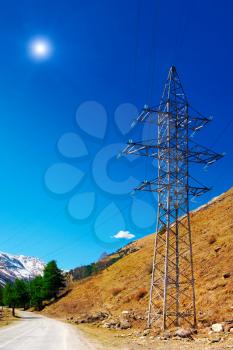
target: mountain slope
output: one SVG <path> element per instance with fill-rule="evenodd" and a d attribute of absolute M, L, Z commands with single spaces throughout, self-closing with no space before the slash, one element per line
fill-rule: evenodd
<path fill-rule="evenodd" d="M 232 319 L 233 303 L 233 230 L 233 188 L 227 192 L 191 213 L 195 275 L 198 318 L 205 324 L 209 322 Z M 131 244 L 132 252 L 128 254 L 106 269 L 94 276 L 75 282 L 70 293 L 56 303 L 46 308 L 46 312 L 58 316 L 76 316 L 87 314 L 92 314 L 98 311 L 108 311 L 113 315 L 118 315 L 124 310 L 132 309 L 137 313 L 145 317 L 148 305 L 148 292 L 150 282 L 154 235 L 150 235 Z M 145 325 L 145 321 L 141 321 L 141 325 Z"/>
<path fill-rule="evenodd" d="M 32 257 L 23 256 L 23 255 L 18 256 L 2 252 L 0 255 L 0 285 L 2 286 L 9 282 L 13 281 L 17 278 L 22 279 L 31 279 L 38 275 L 42 275 L 45 265 L 42 261 L 36 258 Z"/>

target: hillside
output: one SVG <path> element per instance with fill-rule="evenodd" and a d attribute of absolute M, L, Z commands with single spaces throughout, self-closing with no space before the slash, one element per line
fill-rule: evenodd
<path fill-rule="evenodd" d="M 233 188 L 216 198 L 198 210 L 192 211 L 191 217 L 196 285 L 198 320 L 207 326 L 209 322 L 233 319 L 233 239 Z M 127 246 L 128 253 L 112 265 L 95 275 L 74 283 L 69 294 L 45 309 L 45 312 L 55 316 L 63 317 L 89 315 L 99 311 L 106 311 L 114 315 L 118 315 L 124 310 L 133 309 L 141 318 L 145 317 L 148 305 L 148 292 L 151 274 L 151 264 L 154 235 L 150 235 Z M 143 326 L 146 322 L 139 317 L 134 326 Z"/>
<path fill-rule="evenodd" d="M 8 282 L 13 282 L 16 278 L 23 279 L 31 279 L 38 275 L 42 275 L 45 265 L 42 261 L 38 259 L 33 257 L 29 257 L 21 255 L 18 256 L 7 253 L 0 252 L 0 286 L 4 285 Z"/>

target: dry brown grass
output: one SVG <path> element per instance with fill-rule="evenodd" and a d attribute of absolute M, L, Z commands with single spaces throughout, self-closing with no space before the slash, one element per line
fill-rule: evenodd
<path fill-rule="evenodd" d="M 191 218 L 196 286 L 196 295 L 198 314 L 208 322 L 221 321 L 228 319 L 232 319 L 233 295 L 233 242 L 232 238 L 233 234 L 233 188 L 221 196 L 209 206 L 191 214 Z M 132 309 L 141 314 L 146 314 L 148 303 L 148 294 L 150 282 L 151 262 L 153 251 L 154 235 L 150 235 L 132 244 L 141 249 L 126 256 L 99 274 L 88 279 L 76 282 L 70 294 L 60 300 L 46 309 L 45 311 L 52 315 L 61 316 L 68 316 L 89 313 L 93 313 L 100 310 L 108 310 L 113 314 L 119 315 L 123 310 Z M 136 292 L 140 290 L 140 286 L 145 286 L 146 293 L 138 299 L 134 297 Z M 111 292 L 120 285 L 125 287 L 115 295 Z M 230 277 L 225 279 L 223 277 L 223 273 L 230 273 Z M 209 239 L 213 234 L 215 241 L 210 244 Z"/>

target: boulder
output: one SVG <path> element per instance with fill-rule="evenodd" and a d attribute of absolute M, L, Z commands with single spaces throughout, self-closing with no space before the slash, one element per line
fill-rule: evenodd
<path fill-rule="evenodd" d="M 233 323 L 228 323 L 224 325 L 224 332 L 230 332 L 231 329 L 233 329 Z"/>
<path fill-rule="evenodd" d="M 130 313 L 131 312 L 127 310 L 123 310 L 122 313 L 122 315 L 128 316 Z"/>
<path fill-rule="evenodd" d="M 209 339 L 209 343 L 216 343 L 221 341 L 221 338 L 219 337 L 215 338 L 217 337 Z"/>
<path fill-rule="evenodd" d="M 112 319 L 108 320 L 109 321 L 103 323 L 102 327 L 105 328 L 114 329 L 119 328 L 119 324 L 120 325 L 118 321 L 113 319 Z"/>
<path fill-rule="evenodd" d="M 110 316 L 109 315 L 107 312 L 103 312 L 101 311 L 99 312 L 98 312 L 93 315 L 92 314 L 92 319 L 96 321 L 102 321 Z"/>
<path fill-rule="evenodd" d="M 161 337 L 162 340 L 167 340 L 172 338 L 173 334 L 171 331 L 164 331 Z"/>
<path fill-rule="evenodd" d="M 144 336 L 146 336 L 150 334 L 150 329 L 144 329 L 143 333 L 141 334 Z"/>
<path fill-rule="evenodd" d="M 102 321 L 107 318 L 109 317 L 108 313 L 104 312 L 96 312 L 96 313 L 91 315 L 87 315 L 83 317 L 78 320 L 78 323 L 92 323 L 100 321 Z"/>
<path fill-rule="evenodd" d="M 125 320 L 133 319 L 137 319 L 137 317 L 133 311 L 124 310 L 123 312 L 122 310 L 121 317 L 123 319 L 127 319 Z"/>
<path fill-rule="evenodd" d="M 128 320 L 121 320 L 120 323 L 119 328 L 122 329 L 128 329 L 132 327 L 131 321 L 130 323 Z"/>
<path fill-rule="evenodd" d="M 192 339 L 192 331 L 189 329 L 180 328 L 176 330 L 174 335 L 179 337 L 182 338 L 188 338 Z"/>
<path fill-rule="evenodd" d="M 212 324 L 211 329 L 215 332 L 223 332 L 223 325 L 220 323 L 214 323 L 216 324 Z"/>

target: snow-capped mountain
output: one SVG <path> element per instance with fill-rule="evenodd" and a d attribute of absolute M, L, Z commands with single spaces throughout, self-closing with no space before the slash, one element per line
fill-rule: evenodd
<path fill-rule="evenodd" d="M 21 255 L 18 256 L 6 253 L 0 252 L 0 285 L 4 285 L 8 282 L 14 281 L 16 278 L 28 280 L 33 278 L 38 275 L 42 275 L 45 265 L 42 261 L 37 258 L 33 257 L 29 257 Z"/>

